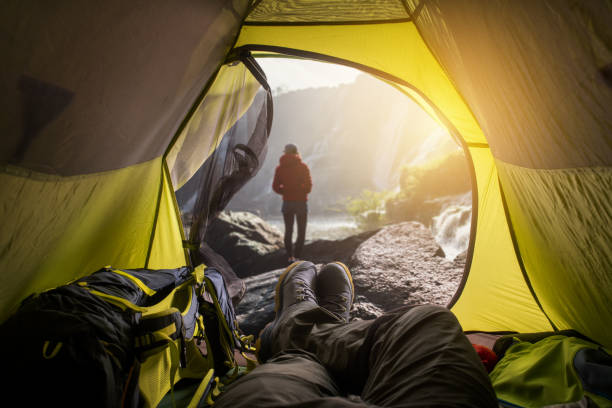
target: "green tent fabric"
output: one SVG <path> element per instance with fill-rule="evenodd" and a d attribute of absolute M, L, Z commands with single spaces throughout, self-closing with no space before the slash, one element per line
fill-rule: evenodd
<path fill-rule="evenodd" d="M 513 343 L 505 352 L 505 357 L 495 367 L 490 375 L 491 380 L 497 396 L 499 400 L 524 407 L 541 407 L 558 403 L 580 401 L 587 390 L 587 395 L 601 407 L 610 406 L 609 396 L 605 387 L 610 385 L 609 378 L 590 378 L 591 381 L 600 382 L 604 385 L 595 390 L 590 390 L 582 384 L 589 382 L 581 379 L 575 362 L 577 354 L 590 352 L 597 353 L 596 347 L 590 342 L 574 337 L 569 337 L 562 335 L 553 335 L 532 343 L 515 339 Z"/>
<path fill-rule="evenodd" d="M 241 55 L 288 55 L 348 65 L 377 76 L 411 97 L 446 128 L 466 151 L 473 180 L 473 211 L 471 240 L 463 283 L 450 306 L 466 331 L 527 332 L 572 329 L 612 350 L 612 202 L 612 5 L 606 0 L 515 2 L 499 0 L 379 0 L 362 2 L 334 0 L 199 2 L 100 2 L 8 0 L 0 6 L 2 64 L 0 178 L 0 320 L 5 320 L 27 295 L 61 285 L 110 264 L 120 268 L 175 268 L 190 262 L 182 243 L 187 237 L 177 210 L 175 191 L 193 175 L 255 99 L 257 86 L 247 70 L 234 65 Z"/>

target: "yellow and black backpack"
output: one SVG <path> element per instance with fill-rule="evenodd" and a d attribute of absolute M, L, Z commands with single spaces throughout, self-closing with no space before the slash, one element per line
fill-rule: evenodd
<path fill-rule="evenodd" d="M 162 270 L 105 268 L 68 284 L 24 299 L 17 312 L 0 327 L 0 347 L 4 363 L 12 374 L 5 385 L 22 405 L 113 407 L 156 407 L 164 400 L 170 400 L 170 406 L 176 406 L 174 387 L 181 379 L 190 384 L 188 401 L 182 405 L 197 407 L 212 403 L 223 382 L 232 381 L 247 370 L 236 362 L 235 353 L 251 351 L 250 338 L 240 335 L 233 308 L 221 274 L 217 270 L 201 265 L 195 268 L 186 267 Z"/>

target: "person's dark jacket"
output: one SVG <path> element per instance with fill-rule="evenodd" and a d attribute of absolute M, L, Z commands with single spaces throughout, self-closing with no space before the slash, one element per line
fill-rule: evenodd
<path fill-rule="evenodd" d="M 284 201 L 307 201 L 307 195 L 311 192 L 312 186 L 312 180 L 308 166 L 303 162 L 298 154 L 285 154 L 280 157 L 280 162 L 276 169 L 273 184 L 273 190 L 277 193 L 282 195 Z"/>

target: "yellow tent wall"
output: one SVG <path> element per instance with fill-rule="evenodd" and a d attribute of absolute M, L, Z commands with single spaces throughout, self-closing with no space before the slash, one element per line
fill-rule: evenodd
<path fill-rule="evenodd" d="M 608 294 L 612 292 L 612 234 L 609 227 L 612 220 L 610 199 L 612 195 L 612 84 L 610 80 L 612 69 L 612 4 L 603 1 L 511 3 L 496 0 L 484 2 L 426 2 L 415 21 L 423 37 L 468 103 L 486 135 L 495 162 L 517 253 L 522 263 L 525 275 L 544 311 L 558 329 L 574 329 L 607 347 L 612 347 L 612 300 Z M 410 8 L 415 11 L 419 5 L 415 0 Z"/>

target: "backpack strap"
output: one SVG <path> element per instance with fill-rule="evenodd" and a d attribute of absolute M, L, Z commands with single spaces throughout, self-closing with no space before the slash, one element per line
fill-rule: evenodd
<path fill-rule="evenodd" d="M 186 367 L 185 328 L 182 315 L 178 309 L 172 307 L 160 312 L 142 317 L 135 328 L 134 333 L 134 348 L 141 362 L 150 356 L 160 352 L 176 340 L 180 340 L 180 367 Z"/>
<path fill-rule="evenodd" d="M 221 392 L 219 388 L 219 377 L 214 376 L 214 369 L 211 368 L 208 372 L 204 377 L 196 390 L 187 408 L 196 408 L 202 406 L 202 402 L 204 402 L 211 407 L 214 403 L 214 399 L 218 397 Z"/>

